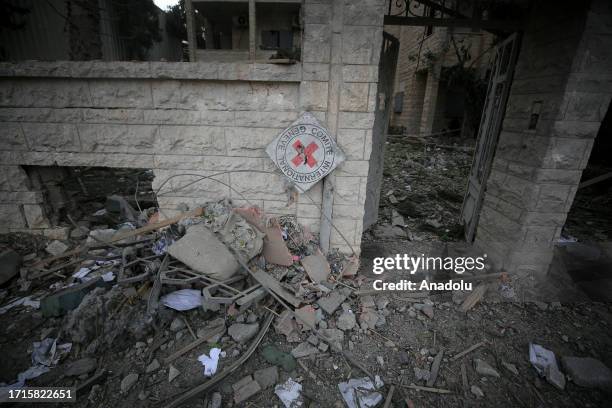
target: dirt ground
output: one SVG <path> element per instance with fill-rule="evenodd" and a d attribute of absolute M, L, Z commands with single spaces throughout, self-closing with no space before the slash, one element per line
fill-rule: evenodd
<path fill-rule="evenodd" d="M 385 311 L 387 324 L 375 330 L 354 330 L 346 334 L 343 347 L 350 350 L 374 375 L 380 375 L 386 385 L 383 394 L 392 383 L 398 387 L 391 406 L 404 407 L 409 399 L 414 407 L 510 406 L 515 407 L 549 406 L 554 407 L 609 407 L 610 397 L 599 391 L 579 387 L 568 381 L 565 391 L 560 391 L 539 377 L 527 358 L 530 341 L 542 345 L 556 353 L 558 358 L 564 355 L 594 356 L 610 366 L 612 361 L 612 340 L 610 336 L 612 321 L 611 304 L 590 303 L 574 304 L 548 304 L 482 303 L 466 314 L 457 310 L 449 293 L 431 296 L 435 303 L 433 319 L 429 319 L 411 307 L 411 303 L 404 295 L 382 295 L 390 301 Z M 109 370 L 108 378 L 85 397 L 80 397 L 75 407 L 133 407 L 162 406 L 205 380 L 197 356 L 208 351 L 211 345 L 202 345 L 171 363 L 181 372 L 175 381 L 168 383 L 168 366 L 162 362 L 165 357 L 193 340 L 187 329 L 174 333 L 166 329 L 161 331 L 165 350 L 149 351 L 155 337 L 154 332 L 143 333 L 142 339 L 127 335 L 120 338 L 103 354 L 97 355 L 98 365 Z M 300 380 L 309 406 L 320 407 L 344 406 L 336 384 L 351 378 L 359 378 L 365 376 L 337 353 L 320 353 L 301 360 L 311 373 L 298 366 L 294 372 L 280 371 L 280 382 L 289 377 Z M 60 330 L 61 319 L 43 319 L 39 312 L 16 308 L 0 317 L 0 323 L 5 329 L 0 339 L 2 351 L 0 381 L 9 381 L 30 365 L 28 348 L 48 329 Z M 233 406 L 231 385 L 244 376 L 269 365 L 260 354 L 262 345 L 273 343 L 281 350 L 289 352 L 298 343 L 289 343 L 271 328 L 259 348 L 242 368 L 225 379 L 217 389 L 223 394 L 223 406 Z M 450 394 L 439 394 L 406 388 L 411 384 L 424 385 L 415 378 L 414 368 L 428 368 L 434 356 L 443 348 L 445 352 L 435 387 L 448 390 Z M 34 386 L 74 386 L 86 378 L 64 378 L 53 374 L 59 367 L 33 381 Z M 238 407 L 273 407 L 282 405 L 271 389 L 266 389 Z M 500 373 L 500 379 L 481 376 L 474 371 L 474 358 L 484 359 Z M 195 330 L 213 315 L 197 310 L 181 313 Z M 220 344 L 229 357 L 220 360 L 220 370 L 232 363 L 234 351 L 242 352 L 245 347 L 238 347 L 226 339 Z M 127 395 L 120 395 L 120 382 L 129 373 L 141 374 L 138 382 Z M 480 398 L 463 388 L 461 370 L 462 363 L 466 367 L 468 386 L 477 385 L 485 396 Z M 161 370 L 149 375 L 143 373 L 151 357 L 163 363 Z M 451 357 L 480 342 L 483 346 L 452 362 Z M 138 317 L 142 303 L 124 308 L 123 312 Z M 514 364 L 518 370 L 518 376 L 502 367 L 502 362 Z M 185 406 L 205 407 L 204 396 Z M 350 302 L 352 310 L 359 310 L 359 298 L 353 297 Z M 144 401 L 137 398 L 142 390 L 148 394 Z M 78 349 L 63 365 L 78 357 Z M 169 313 L 165 322 L 170 321 L 175 313 Z M 265 311 L 259 309 L 260 320 Z"/>

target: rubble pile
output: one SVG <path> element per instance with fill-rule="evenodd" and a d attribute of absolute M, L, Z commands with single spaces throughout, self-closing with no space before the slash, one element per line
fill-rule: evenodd
<path fill-rule="evenodd" d="M 77 406 L 184 406 L 371 407 L 395 404 L 441 405 L 441 399 L 476 401 L 490 397 L 495 382 L 529 375 L 536 382 L 543 380 L 558 392 L 576 392 L 574 387 L 601 390 L 608 388 L 611 372 L 602 361 L 581 353 L 564 353 L 558 365 L 553 352 L 535 344 L 517 354 L 498 359 L 494 355 L 498 339 L 522 340 L 529 334 L 517 330 L 513 323 L 491 319 L 495 309 L 475 299 L 460 299 L 450 293 L 381 293 L 371 290 L 371 279 L 360 273 L 358 259 L 335 251 L 323 255 L 313 234 L 292 216 L 269 217 L 256 207 L 235 207 L 226 199 L 169 217 L 154 208 L 136 211 L 118 195 L 108 199 L 104 211 L 112 210 L 122 218 L 118 224 L 90 224 L 85 234 L 78 222 L 65 238 L 52 239 L 3 237 L 2 247 L 4 288 L 0 293 L 0 322 L 4 327 L 0 399 L 12 386 L 71 386 L 77 389 Z M 491 321 L 491 328 L 474 330 L 469 322 Z M 569 309 L 550 306 L 547 311 L 571 313 Z M 553 392 L 539 384 L 534 395 Z"/>
<path fill-rule="evenodd" d="M 473 154 L 473 139 L 465 140 L 450 136 L 439 136 L 424 138 L 410 138 L 398 135 L 389 135 L 386 141 L 383 176 L 380 197 L 378 222 L 368 232 L 364 238 L 375 241 L 394 239 L 417 241 L 451 241 L 462 239 L 463 233 L 459 218 Z"/>

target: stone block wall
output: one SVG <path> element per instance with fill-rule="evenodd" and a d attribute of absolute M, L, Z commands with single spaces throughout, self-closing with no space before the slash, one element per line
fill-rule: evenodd
<path fill-rule="evenodd" d="M 609 46 L 612 35 L 612 11 L 609 2 L 595 0 L 587 10 L 586 4 L 572 3 L 540 2 L 532 11 L 530 24 L 524 35 L 491 173 L 486 186 L 486 192 L 475 241 L 505 270 L 541 274 L 547 271 L 552 255 L 552 249 L 559 236 L 574 198 L 583 170 L 587 164 L 593 143 L 612 96 L 612 51 Z M 529 129 L 535 104 L 542 104 L 535 129 Z"/>
<path fill-rule="evenodd" d="M 242 62 L 214 63 L 118 62 L 33 62 L 0 64 L 0 232 L 47 228 L 42 208 L 43 194 L 30 186 L 22 165 L 131 167 L 154 169 L 154 190 L 171 177 L 158 194 L 158 203 L 166 215 L 172 215 L 182 203 L 191 207 L 206 201 L 229 196 L 238 204 L 249 203 L 257 205 L 270 214 L 297 214 L 299 220 L 318 233 L 321 219 L 322 182 L 315 186 L 295 203 L 288 206 L 287 186 L 264 151 L 267 144 L 284 128 L 306 111 L 312 112 L 330 131 L 346 154 L 347 160 L 329 177 L 334 186 L 332 220 L 348 243 L 334 229 L 330 245 L 349 252 L 349 243 L 358 253 L 360 245 L 378 79 L 378 61 L 382 40 L 383 0 L 371 0 L 358 4 L 342 0 L 324 1 L 306 0 L 304 7 L 304 42 L 302 62 L 292 65 L 280 65 Z M 181 188 L 201 176 L 214 176 L 220 183 L 207 180 Z"/>

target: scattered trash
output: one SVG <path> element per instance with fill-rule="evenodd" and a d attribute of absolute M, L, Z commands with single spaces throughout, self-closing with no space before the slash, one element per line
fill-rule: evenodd
<path fill-rule="evenodd" d="M 180 289 L 182 290 L 175 291 L 163 296 L 161 299 L 162 302 L 165 306 L 175 310 L 182 311 L 190 310 L 199 307 L 201 307 L 203 298 L 200 290 L 190 289 Z"/>
<path fill-rule="evenodd" d="M 374 407 L 382 401 L 383 395 L 376 390 L 382 389 L 383 383 L 379 376 L 375 376 L 375 383 L 370 378 L 366 377 L 357 379 L 350 379 L 349 381 L 339 383 L 338 387 L 343 398 L 346 404 L 349 408 L 363 408 Z"/>
<path fill-rule="evenodd" d="M 536 344 L 530 343 L 530 349 L 529 351 L 530 361 L 540 376 L 546 377 L 547 381 L 559 389 L 564 390 L 566 381 L 564 374 L 559 370 L 555 355 L 552 351 L 548 350 L 541 346 Z"/>
<path fill-rule="evenodd" d="M 279 397 L 285 408 L 295 408 L 300 407 L 304 404 L 301 398 L 302 385 L 295 381 L 290 377 L 285 383 L 276 385 L 274 393 Z"/>
<path fill-rule="evenodd" d="M 31 296 L 27 296 L 22 298 L 15 300 L 5 305 L 0 308 L 0 314 L 4 314 L 11 309 L 17 306 L 24 306 L 31 307 L 35 309 L 40 309 L 40 300 L 33 300 Z"/>
<path fill-rule="evenodd" d="M 204 367 L 204 375 L 207 377 L 211 377 L 216 373 L 218 365 L 219 359 L 220 357 L 224 357 L 225 353 L 221 349 L 217 348 L 213 348 L 209 351 L 209 355 L 203 354 L 198 357 L 198 361 L 200 361 Z"/>

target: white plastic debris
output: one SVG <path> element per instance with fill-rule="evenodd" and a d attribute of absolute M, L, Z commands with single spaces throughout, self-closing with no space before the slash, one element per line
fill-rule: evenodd
<path fill-rule="evenodd" d="M 32 296 L 27 296 L 13 301 L 0 308 L 0 314 L 3 314 L 15 307 L 21 305 L 31 307 L 36 309 L 40 309 L 40 301 L 36 300 L 32 300 Z"/>
<path fill-rule="evenodd" d="M 162 297 L 161 300 L 164 305 L 175 310 L 182 311 L 190 310 L 202 306 L 202 295 L 200 290 L 190 289 L 183 289 L 168 294 Z"/>
<path fill-rule="evenodd" d="M 221 349 L 217 348 L 212 348 L 209 353 L 209 357 L 205 354 L 199 355 L 198 359 L 204 367 L 204 375 L 208 377 L 212 376 L 216 373 L 220 356 L 224 358 L 225 354 Z"/>
<path fill-rule="evenodd" d="M 92 214 L 94 216 L 102 216 L 107 214 L 107 210 L 104 208 L 101 209 L 97 211 Z"/>
<path fill-rule="evenodd" d="M 565 376 L 559 369 L 555 355 L 552 351 L 548 350 L 543 347 L 536 344 L 530 344 L 530 361 L 534 367 L 538 372 L 539 375 L 545 377 L 549 383 L 561 390 L 565 388 L 566 381 Z"/>
<path fill-rule="evenodd" d="M 279 398 L 282 402 L 285 408 L 294 408 L 302 406 L 303 402 L 301 396 L 302 385 L 295 381 L 290 377 L 285 383 L 276 385 L 275 388 L 275 393 Z"/>
<path fill-rule="evenodd" d="M 343 382 L 338 384 L 340 392 L 345 402 L 349 408 L 365 408 L 374 407 L 381 402 L 383 398 L 382 394 L 375 391 L 384 385 L 379 376 L 375 376 L 375 380 L 374 384 L 369 377 L 365 377 L 358 379 L 351 379 L 347 382 Z"/>
<path fill-rule="evenodd" d="M 536 344 L 530 343 L 529 348 L 529 358 L 531 363 L 537 371 L 539 375 L 544 376 L 551 365 L 557 368 L 557 365 L 555 355 L 553 352 L 541 346 Z"/>
<path fill-rule="evenodd" d="M 73 278 L 74 277 L 78 279 L 82 279 L 88 275 L 92 270 L 92 269 L 84 267 L 82 267 L 77 272 L 73 274 Z"/>
<path fill-rule="evenodd" d="M 108 272 L 101 275 L 104 282 L 110 282 L 114 280 L 115 278 L 115 276 L 113 272 L 111 271 Z"/>
<path fill-rule="evenodd" d="M 46 338 L 40 342 L 34 342 L 33 344 L 32 361 L 34 365 L 55 366 L 64 355 L 69 353 L 73 343 L 66 343 L 59 345 L 57 343 L 57 339 Z"/>

